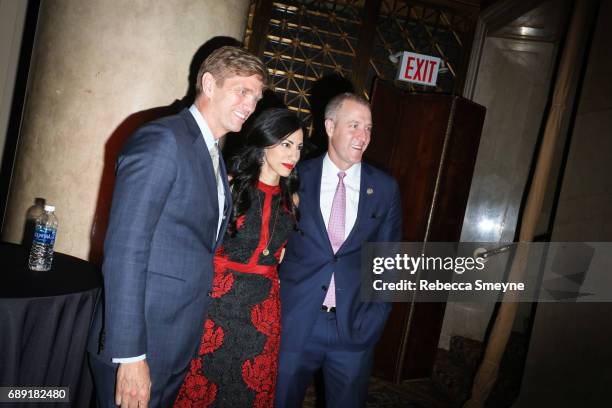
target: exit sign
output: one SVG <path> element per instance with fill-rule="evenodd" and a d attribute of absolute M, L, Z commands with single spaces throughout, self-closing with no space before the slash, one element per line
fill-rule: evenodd
<path fill-rule="evenodd" d="M 436 57 L 404 51 L 402 57 L 397 79 L 418 84 L 432 86 L 436 86 L 437 77 L 441 62 L 441 59 Z"/>

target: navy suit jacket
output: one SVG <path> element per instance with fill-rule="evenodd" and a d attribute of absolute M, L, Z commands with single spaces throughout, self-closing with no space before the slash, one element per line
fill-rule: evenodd
<path fill-rule="evenodd" d="M 401 240 L 401 211 L 399 187 L 396 181 L 389 175 L 365 163 L 361 164 L 361 179 L 357 217 L 354 226 L 341 247 L 334 255 L 320 209 L 320 191 L 323 156 L 302 163 L 297 167 L 300 178 L 299 203 L 300 216 L 299 231 L 293 232 L 288 241 L 283 261 L 280 267 L 282 322 L 281 350 L 300 351 L 307 340 L 322 306 L 326 291 L 333 272 L 336 286 L 336 313 L 340 342 L 348 349 L 358 350 L 373 346 L 379 339 L 391 308 L 391 304 L 362 302 L 360 298 L 361 280 L 361 247 L 364 242 L 396 242 Z"/>
<path fill-rule="evenodd" d="M 213 256 L 227 226 L 226 218 L 216 239 L 219 209 L 216 184 L 211 158 L 198 125 L 190 112 L 185 109 L 178 114 L 146 124 L 128 139 L 119 156 L 109 226 L 105 240 L 103 269 L 104 281 L 104 307 L 97 307 L 87 349 L 109 363 L 114 358 L 133 357 L 146 354 L 153 381 L 156 373 L 173 373 L 186 368 L 198 345 L 210 297 L 213 275 Z M 225 189 L 225 213 L 229 214 L 231 207 L 231 197 L 224 165 L 221 159 L 220 170 Z"/>

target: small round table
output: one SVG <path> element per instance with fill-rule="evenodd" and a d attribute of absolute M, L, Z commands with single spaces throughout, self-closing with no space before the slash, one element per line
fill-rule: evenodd
<path fill-rule="evenodd" d="M 70 405 L 76 407 L 89 406 L 93 388 L 86 357 L 86 342 L 93 311 L 102 286 L 102 275 L 97 267 L 83 260 L 55 252 L 52 270 L 44 272 L 32 271 L 28 268 L 28 250 L 24 246 L 0 242 L 0 386 L 69 387 Z M 46 403 L 44 407 L 51 407 L 54 403 Z M 18 404 L 24 407 L 29 404 Z"/>

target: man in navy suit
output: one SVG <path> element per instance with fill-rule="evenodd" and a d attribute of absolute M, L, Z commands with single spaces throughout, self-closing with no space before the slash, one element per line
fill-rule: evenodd
<path fill-rule="evenodd" d="M 98 307 L 93 323 L 88 350 L 100 406 L 109 407 L 119 405 L 123 407 L 168 406 L 172 405 L 191 359 L 196 354 L 208 305 L 213 276 L 213 255 L 223 236 L 231 206 L 231 198 L 225 168 L 216 142 L 228 132 L 237 132 L 254 110 L 267 80 L 266 68 L 258 58 L 237 47 L 222 47 L 213 52 L 201 65 L 197 78 L 196 99 L 193 105 L 177 114 L 146 124 L 128 139 L 119 156 L 109 226 L 105 241 L 104 273 L 104 307 Z"/>
<path fill-rule="evenodd" d="M 323 156 L 300 164 L 298 168 L 300 179 L 300 216 L 299 229 L 290 237 L 280 270 L 281 288 L 282 326 L 276 405 L 281 408 L 301 406 L 306 389 L 315 371 L 322 367 L 324 377 L 327 408 L 361 407 L 365 405 L 374 346 L 379 339 L 391 308 L 390 304 L 364 302 L 360 300 L 361 276 L 361 247 L 364 242 L 401 241 L 401 220 L 400 195 L 397 183 L 392 177 L 362 162 L 362 156 L 370 141 L 372 122 L 369 103 L 357 95 L 346 93 L 332 99 L 325 109 L 325 127 L 328 138 L 328 152 Z"/>

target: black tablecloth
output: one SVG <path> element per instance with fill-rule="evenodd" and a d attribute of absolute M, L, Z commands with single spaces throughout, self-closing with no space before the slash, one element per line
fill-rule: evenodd
<path fill-rule="evenodd" d="M 70 405 L 76 407 L 88 407 L 92 391 L 92 382 L 88 368 L 85 349 L 88 331 L 94 307 L 103 281 L 98 269 L 85 261 L 59 253 L 55 253 L 52 270 L 45 272 L 30 271 L 27 266 L 28 253 L 25 247 L 19 245 L 0 243 L 0 386 L 70 386 Z M 43 407 L 67 406 L 63 404 L 44 403 Z M 29 404 L 19 404 L 21 408 Z"/>

